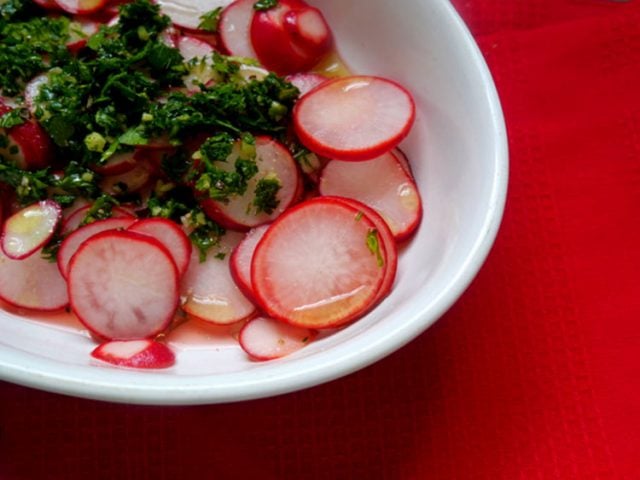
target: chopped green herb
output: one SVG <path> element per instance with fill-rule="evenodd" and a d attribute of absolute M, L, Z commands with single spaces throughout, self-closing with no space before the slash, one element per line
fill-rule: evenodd
<path fill-rule="evenodd" d="M 384 259 L 381 252 L 380 247 L 377 229 L 372 229 L 367 233 L 366 242 L 367 246 L 371 252 L 376 257 L 377 263 L 379 267 L 384 267 Z"/>
<path fill-rule="evenodd" d="M 198 26 L 199 29 L 210 32 L 215 33 L 218 31 L 218 26 L 220 15 L 222 11 L 222 6 L 215 9 L 206 13 L 200 17 L 201 22 Z"/>
<path fill-rule="evenodd" d="M 278 5 L 278 0 L 258 0 L 254 5 L 254 9 L 259 11 L 266 10 L 273 8 Z"/>
<path fill-rule="evenodd" d="M 263 213 L 272 214 L 278 206 L 280 202 L 277 195 L 282 186 L 276 175 L 268 175 L 257 182 L 256 186 L 254 199 L 252 203 L 256 208 L 256 213 Z"/>

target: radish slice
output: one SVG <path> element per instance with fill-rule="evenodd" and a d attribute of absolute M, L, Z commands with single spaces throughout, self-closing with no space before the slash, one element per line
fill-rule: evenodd
<path fill-rule="evenodd" d="M 107 4 L 107 0 L 55 0 L 55 2 L 63 11 L 73 14 L 88 14 L 96 12 L 101 9 Z"/>
<path fill-rule="evenodd" d="M 25 170 L 32 170 L 45 168 L 50 165 L 53 155 L 53 145 L 48 135 L 42 127 L 34 120 L 27 120 L 26 122 L 7 129 L 0 129 L 0 133 L 4 131 L 7 139 L 7 144 L 0 148 L 0 154 L 8 161 Z"/>
<path fill-rule="evenodd" d="M 135 151 L 128 152 L 124 152 L 115 154 L 108 158 L 104 164 L 95 165 L 91 168 L 99 174 L 108 176 L 115 175 L 119 175 L 131 171 L 136 166 Z"/>
<path fill-rule="evenodd" d="M 358 200 L 374 209 L 384 218 L 397 240 L 405 239 L 415 231 L 422 217 L 422 204 L 417 187 L 398 160 L 396 156 L 391 153 L 387 153 L 371 160 L 356 162 L 333 160 L 326 165 L 322 172 L 319 184 L 319 190 L 322 195 L 342 196 Z"/>
<path fill-rule="evenodd" d="M 266 317 L 256 317 L 244 325 L 239 334 L 239 342 L 244 351 L 256 360 L 270 360 L 283 357 L 292 353 L 306 346 L 318 334 L 313 330 L 291 325 Z"/>
<path fill-rule="evenodd" d="M 364 76 L 352 76 L 331 80 L 319 86 L 300 100 L 294 108 L 294 127 L 302 143 L 311 150 L 326 157 L 347 160 L 365 160 L 374 158 L 393 148 L 408 134 L 415 117 L 415 107 L 412 97 L 403 87 L 392 81 L 378 77 Z"/>
<path fill-rule="evenodd" d="M 13 260 L 8 257 L 0 249 L 0 298 L 6 302 L 16 307 L 40 311 L 57 311 L 68 305 L 67 284 L 61 276 L 55 263 L 51 262 L 41 257 L 40 253 L 36 253 L 22 260 Z"/>
<path fill-rule="evenodd" d="M 332 42 L 332 36 L 331 31 L 322 14 L 319 10 L 308 5 L 303 0 L 279 0 L 275 7 L 254 13 L 250 28 L 251 42 L 259 60 L 265 67 L 281 75 L 309 70 L 313 67 L 331 50 Z"/>
<path fill-rule="evenodd" d="M 61 9 L 55 1 L 56 0 L 33 0 L 36 4 L 42 7 L 47 10 L 52 11 L 60 11 Z"/>
<path fill-rule="evenodd" d="M 155 341 L 147 339 L 143 340 L 115 341 L 106 342 L 100 345 L 90 353 L 93 357 L 102 361 L 123 367 L 149 369 L 162 369 L 172 367 L 175 363 L 175 355 L 169 347 L 162 343 Z"/>
<path fill-rule="evenodd" d="M 251 265 L 253 254 L 258 243 L 268 229 L 270 225 L 263 225 L 251 229 L 233 251 L 230 260 L 231 273 L 236 283 L 247 297 L 254 298 L 254 294 L 251 279 Z"/>
<path fill-rule="evenodd" d="M 249 58 L 257 58 L 257 56 L 251 42 L 250 31 L 251 24 L 254 14 L 254 8 L 255 0 L 236 0 L 224 9 L 219 19 L 218 30 L 222 44 L 226 50 L 230 55 Z"/>
<path fill-rule="evenodd" d="M 386 256 L 386 268 L 385 275 L 371 307 L 373 307 L 386 297 L 390 292 L 396 277 L 398 260 L 398 254 L 396 241 L 392 233 L 384 219 L 374 210 L 366 205 L 356 200 L 342 197 L 331 197 L 343 202 L 349 204 L 368 217 L 375 225 L 379 239 L 384 245 Z"/>
<path fill-rule="evenodd" d="M 60 231 L 62 235 L 67 235 L 82 225 L 92 205 L 85 205 L 76 210 L 67 217 L 63 223 Z M 110 218 L 121 218 L 136 219 L 135 215 L 125 208 L 115 206 L 112 210 Z"/>
<path fill-rule="evenodd" d="M 395 148 L 390 152 L 395 156 L 399 163 L 405 171 L 410 178 L 415 181 L 412 170 L 411 165 L 406 154 L 399 148 Z"/>
<path fill-rule="evenodd" d="M 285 79 L 299 89 L 300 93 L 300 97 L 304 95 L 317 86 L 329 80 L 328 78 L 323 75 L 317 73 L 311 72 L 306 72 L 302 73 L 297 73 L 292 75 L 288 75 Z"/>
<path fill-rule="evenodd" d="M 190 261 L 192 250 L 192 246 L 191 242 L 185 233 L 178 225 L 171 221 L 163 218 L 148 218 L 136 222 L 129 226 L 128 230 L 153 237 L 165 246 L 170 253 L 178 269 L 179 275 L 183 275 L 186 271 Z"/>
<path fill-rule="evenodd" d="M 202 40 L 189 35 L 183 35 L 178 40 L 177 47 L 186 62 L 199 57 L 204 57 L 212 53 L 214 49 L 210 44 Z"/>
<path fill-rule="evenodd" d="M 248 185 L 244 195 L 233 197 L 226 203 L 209 199 L 203 200 L 201 204 L 207 215 L 227 228 L 245 230 L 252 227 L 269 222 L 276 218 L 290 206 L 296 199 L 299 192 L 300 175 L 295 161 L 286 147 L 270 137 L 259 135 L 256 139 L 256 161 L 258 168 L 258 173 L 248 181 Z M 256 189 L 262 179 L 276 179 L 281 186 L 276 195 L 277 205 L 272 212 L 257 212 L 253 203 L 256 196 Z M 237 151 L 225 162 L 217 162 L 218 167 L 229 171 L 235 169 L 235 160 L 238 155 Z"/>
<path fill-rule="evenodd" d="M 25 104 L 32 116 L 36 114 L 35 113 L 37 108 L 36 99 L 39 93 L 42 86 L 48 83 L 48 75 L 45 73 L 35 76 L 31 81 L 29 81 L 26 86 L 24 94 Z"/>
<path fill-rule="evenodd" d="M 230 324 L 253 316 L 257 309 L 242 292 L 235 283 L 231 275 L 229 264 L 230 254 L 243 237 L 241 233 L 228 231 L 221 240 L 217 250 L 209 252 L 205 262 L 200 262 L 199 253 L 194 250 L 192 254 L 190 264 L 182 280 L 181 289 L 181 294 L 183 301 L 182 307 L 185 312 L 202 320 L 217 324 Z"/>
<path fill-rule="evenodd" d="M 76 53 L 85 46 L 89 37 L 95 34 L 99 31 L 100 23 L 90 18 L 82 17 L 76 17 L 70 26 L 71 37 L 67 44 L 67 48 L 73 53 Z"/>
<path fill-rule="evenodd" d="M 183 28 L 194 30 L 198 29 L 201 21 L 200 17 L 219 7 L 225 8 L 232 0 L 156 0 L 156 3 L 160 6 L 162 13 L 170 17 L 171 21 L 176 25 Z"/>
<path fill-rule="evenodd" d="M 52 236 L 61 218 L 62 212 L 60 205 L 52 200 L 45 200 L 29 206 L 19 211 L 8 218 L 4 225 L 0 242 L 2 249 L 8 258 L 18 260 L 26 258 L 42 248 Z"/>
<path fill-rule="evenodd" d="M 165 330 L 172 320 L 178 305 L 178 271 L 168 251 L 159 241 L 147 236 L 125 231 L 110 230 L 96 234 L 83 243 L 71 260 L 68 272 L 68 286 L 71 307 L 83 324 L 92 332 L 100 337 L 113 340 L 133 340 L 153 337 Z"/>
<path fill-rule="evenodd" d="M 298 326 L 310 328 L 324 328 L 342 325 L 362 315 L 372 304 L 386 274 L 386 252 L 383 242 L 378 241 L 375 224 L 356 208 L 331 198 L 318 198 L 301 203 L 289 210 L 273 223 L 257 246 L 253 257 L 251 275 L 254 292 L 261 305 L 270 316 Z"/>
<path fill-rule="evenodd" d="M 126 229 L 137 220 L 133 218 L 127 217 L 125 218 L 111 218 L 94 222 L 77 229 L 64 239 L 60 246 L 57 257 L 57 262 L 60 272 L 65 279 L 68 278 L 68 272 L 70 260 L 84 242 L 91 237 L 101 232 L 111 230 L 122 230 Z"/>
<path fill-rule="evenodd" d="M 145 163 L 139 162 L 130 170 L 118 175 L 113 175 L 103 178 L 100 183 L 100 187 L 103 192 L 112 195 L 119 195 L 125 193 L 129 193 L 138 191 L 148 183 L 151 177 L 151 166 Z"/>

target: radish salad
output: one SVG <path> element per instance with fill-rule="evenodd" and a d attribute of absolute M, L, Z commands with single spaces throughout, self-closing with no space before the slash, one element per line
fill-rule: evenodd
<path fill-rule="evenodd" d="M 97 344 L 91 356 L 109 364 L 133 368 L 169 368 L 177 361 L 168 338 L 184 321 L 233 326 L 240 346 L 252 360 L 270 360 L 289 354 L 312 342 L 321 331 L 341 327 L 362 317 L 390 294 L 396 275 L 399 244 L 412 236 L 422 217 L 422 203 L 408 160 L 397 145 L 409 134 L 416 112 L 411 94 L 394 80 L 379 76 L 332 73 L 323 67 L 336 53 L 332 31 L 321 11 L 301 0 L 155 0 L 6 0 L 0 6 L 0 299 L 2 307 L 18 313 L 69 311 L 82 323 Z"/>

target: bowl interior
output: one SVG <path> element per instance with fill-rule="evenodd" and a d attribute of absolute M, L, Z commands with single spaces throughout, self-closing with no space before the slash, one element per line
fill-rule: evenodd
<path fill-rule="evenodd" d="M 491 246 L 501 218 L 507 181 L 506 137 L 500 107 L 490 75 L 472 39 L 451 6 L 446 0 L 399 1 L 369 0 L 364 9 L 362 3 L 337 0 L 309 0 L 322 9 L 334 31 L 339 52 L 353 72 L 390 77 L 405 85 L 413 94 L 417 104 L 416 124 L 401 148 L 409 155 L 425 206 L 424 218 L 415 237 L 402 249 L 397 280 L 391 296 L 366 317 L 339 331 L 331 332 L 291 357 L 264 363 L 250 362 L 228 333 L 206 332 L 207 340 L 191 326 L 174 338 L 179 363 L 169 371 L 140 372 L 95 365 L 88 353 L 96 346 L 86 333 L 64 315 L 23 317 L 0 311 L 0 379 L 62 393 L 114 401 L 156 404 L 212 403 L 262 397 L 299 389 L 336 378 L 369 364 L 400 347 L 431 325 L 458 297 L 476 273 Z"/>

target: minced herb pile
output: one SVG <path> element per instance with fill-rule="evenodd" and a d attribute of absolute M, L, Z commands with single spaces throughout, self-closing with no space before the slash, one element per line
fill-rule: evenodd
<path fill-rule="evenodd" d="M 35 76 L 46 75 L 30 111 L 51 138 L 55 152 L 53 164 L 45 169 L 24 171 L 0 154 L 0 181 L 14 190 L 18 203 L 25 205 L 51 197 L 65 207 L 80 197 L 94 201 L 86 222 L 110 216 L 112 207 L 125 203 L 140 206 L 140 215 L 164 217 L 190 224 L 192 240 L 204 255 L 224 230 L 205 215 L 198 203 L 198 194 L 220 201 L 245 193 L 247 181 L 256 175 L 255 135 L 268 134 L 288 146 L 297 159 L 301 150 L 288 128 L 291 112 L 299 93 L 294 86 L 272 73 L 260 80 L 242 75 L 241 65 L 251 60 L 225 56 L 215 52 L 209 56 L 188 61 L 162 37 L 171 27 L 169 19 L 150 0 L 136 0 L 120 7 L 118 22 L 110 26 L 104 25 L 76 53 L 66 45 L 84 36 L 78 24 L 64 15 L 50 17 L 30 0 L 8 0 L 0 5 L 0 93 L 17 103 L 17 107 L 0 116 L 0 127 L 6 129 L 23 123 L 30 115 L 24 100 L 24 89 Z M 119 192 L 104 192 L 100 186 L 102 178 L 96 171 L 113 157 L 159 140 L 171 147 L 162 149 L 154 186 L 143 200 L 138 192 L 128 192 L 125 185 Z M 277 206 L 278 179 L 266 177 L 259 180 L 252 206 L 256 213 L 271 213 Z M 207 30 L 215 31 L 218 11 L 202 18 Z M 220 168 L 235 148 L 237 152 L 233 168 Z M 53 257 L 60 239 L 57 235 L 46 250 Z M 1 134 L 0 146 L 8 140 Z M 199 88 L 187 93 L 186 86 Z"/>

